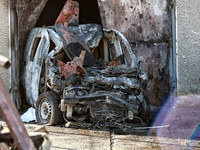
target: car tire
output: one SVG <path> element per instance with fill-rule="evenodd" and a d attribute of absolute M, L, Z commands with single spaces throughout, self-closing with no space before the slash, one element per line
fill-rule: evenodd
<path fill-rule="evenodd" d="M 45 92 L 40 95 L 37 101 L 36 106 L 36 118 L 38 123 L 42 124 L 55 125 L 61 123 L 63 118 L 62 115 L 62 113 L 59 108 L 59 100 L 60 100 L 58 95 L 54 92 L 52 91 L 48 91 L 50 92 Z"/>

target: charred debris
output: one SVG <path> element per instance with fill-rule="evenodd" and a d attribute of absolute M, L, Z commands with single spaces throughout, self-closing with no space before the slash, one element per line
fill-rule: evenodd
<path fill-rule="evenodd" d="M 79 5 L 76 1 L 68 0 L 65 5 L 54 26 L 33 29 L 27 42 L 26 51 L 26 61 L 22 76 L 26 90 L 27 102 L 36 108 L 36 117 L 38 122 L 53 124 L 57 124 L 63 119 L 68 122 L 70 121 L 81 122 L 89 122 L 98 127 L 114 127 L 118 126 L 120 122 L 132 122 L 137 119 L 139 122 L 148 121 L 150 110 L 150 104 L 148 98 L 144 95 L 144 91 L 148 82 L 147 75 L 140 68 L 136 57 L 129 43 L 121 33 L 113 29 L 102 29 L 100 25 L 96 24 L 83 24 L 79 25 Z M 50 42 L 42 46 L 42 41 L 34 53 L 32 51 L 30 37 L 39 36 L 48 38 L 55 43 L 53 50 Z M 34 78 L 30 78 L 28 71 L 34 68 L 39 69 L 39 75 Z M 44 101 L 45 94 L 56 99 L 56 104 L 50 103 Z M 36 64 L 40 67 L 34 67 L 34 60 L 41 60 Z M 54 109 L 57 106 L 59 113 L 56 113 L 49 108 Z M 28 58 L 29 54 L 32 60 Z M 28 64 L 32 61 L 32 65 Z M 29 80 L 37 80 L 36 82 Z M 60 119 L 55 120 L 55 117 Z M 41 52 L 36 52 L 40 50 L 41 48 Z M 37 84 L 36 86 L 30 84 Z"/>

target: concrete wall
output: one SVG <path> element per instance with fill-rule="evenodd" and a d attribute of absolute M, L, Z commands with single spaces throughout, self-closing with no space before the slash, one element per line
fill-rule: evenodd
<path fill-rule="evenodd" d="M 2 55 L 6 57 L 10 58 L 10 53 L 9 55 L 10 50 L 9 33 L 9 21 L 10 5 L 9 0 L 0 0 L 0 55 Z M 11 84 L 10 77 L 10 70 L 7 70 L 0 68 L 0 74 L 4 80 L 5 83 L 7 88 L 9 89 L 10 87 L 10 82 Z"/>
<path fill-rule="evenodd" d="M 177 79 L 178 95 L 200 93 L 200 8 L 200 1 L 198 0 L 176 0 L 177 25 L 177 41 L 176 45 L 177 49 Z"/>

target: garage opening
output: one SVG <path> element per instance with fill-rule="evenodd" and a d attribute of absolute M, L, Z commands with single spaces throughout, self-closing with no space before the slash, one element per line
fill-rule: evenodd
<path fill-rule="evenodd" d="M 95 23 L 98 24 L 102 25 L 101 20 L 100 13 L 98 5 L 97 0 L 76 0 L 79 4 L 80 11 L 79 14 L 79 24 Z M 57 1 L 53 0 L 48 0 L 48 1 L 39 18 L 36 24 L 36 27 L 49 26 L 53 26 L 60 13 L 66 2 L 66 0 L 61 0 Z"/>

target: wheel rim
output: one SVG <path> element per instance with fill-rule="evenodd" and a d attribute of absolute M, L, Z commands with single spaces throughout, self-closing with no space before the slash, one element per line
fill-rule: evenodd
<path fill-rule="evenodd" d="M 51 111 L 51 105 L 50 101 L 46 98 L 42 99 L 42 100 L 39 107 L 39 117 L 42 123 L 48 123 L 50 121 L 52 112 Z"/>

